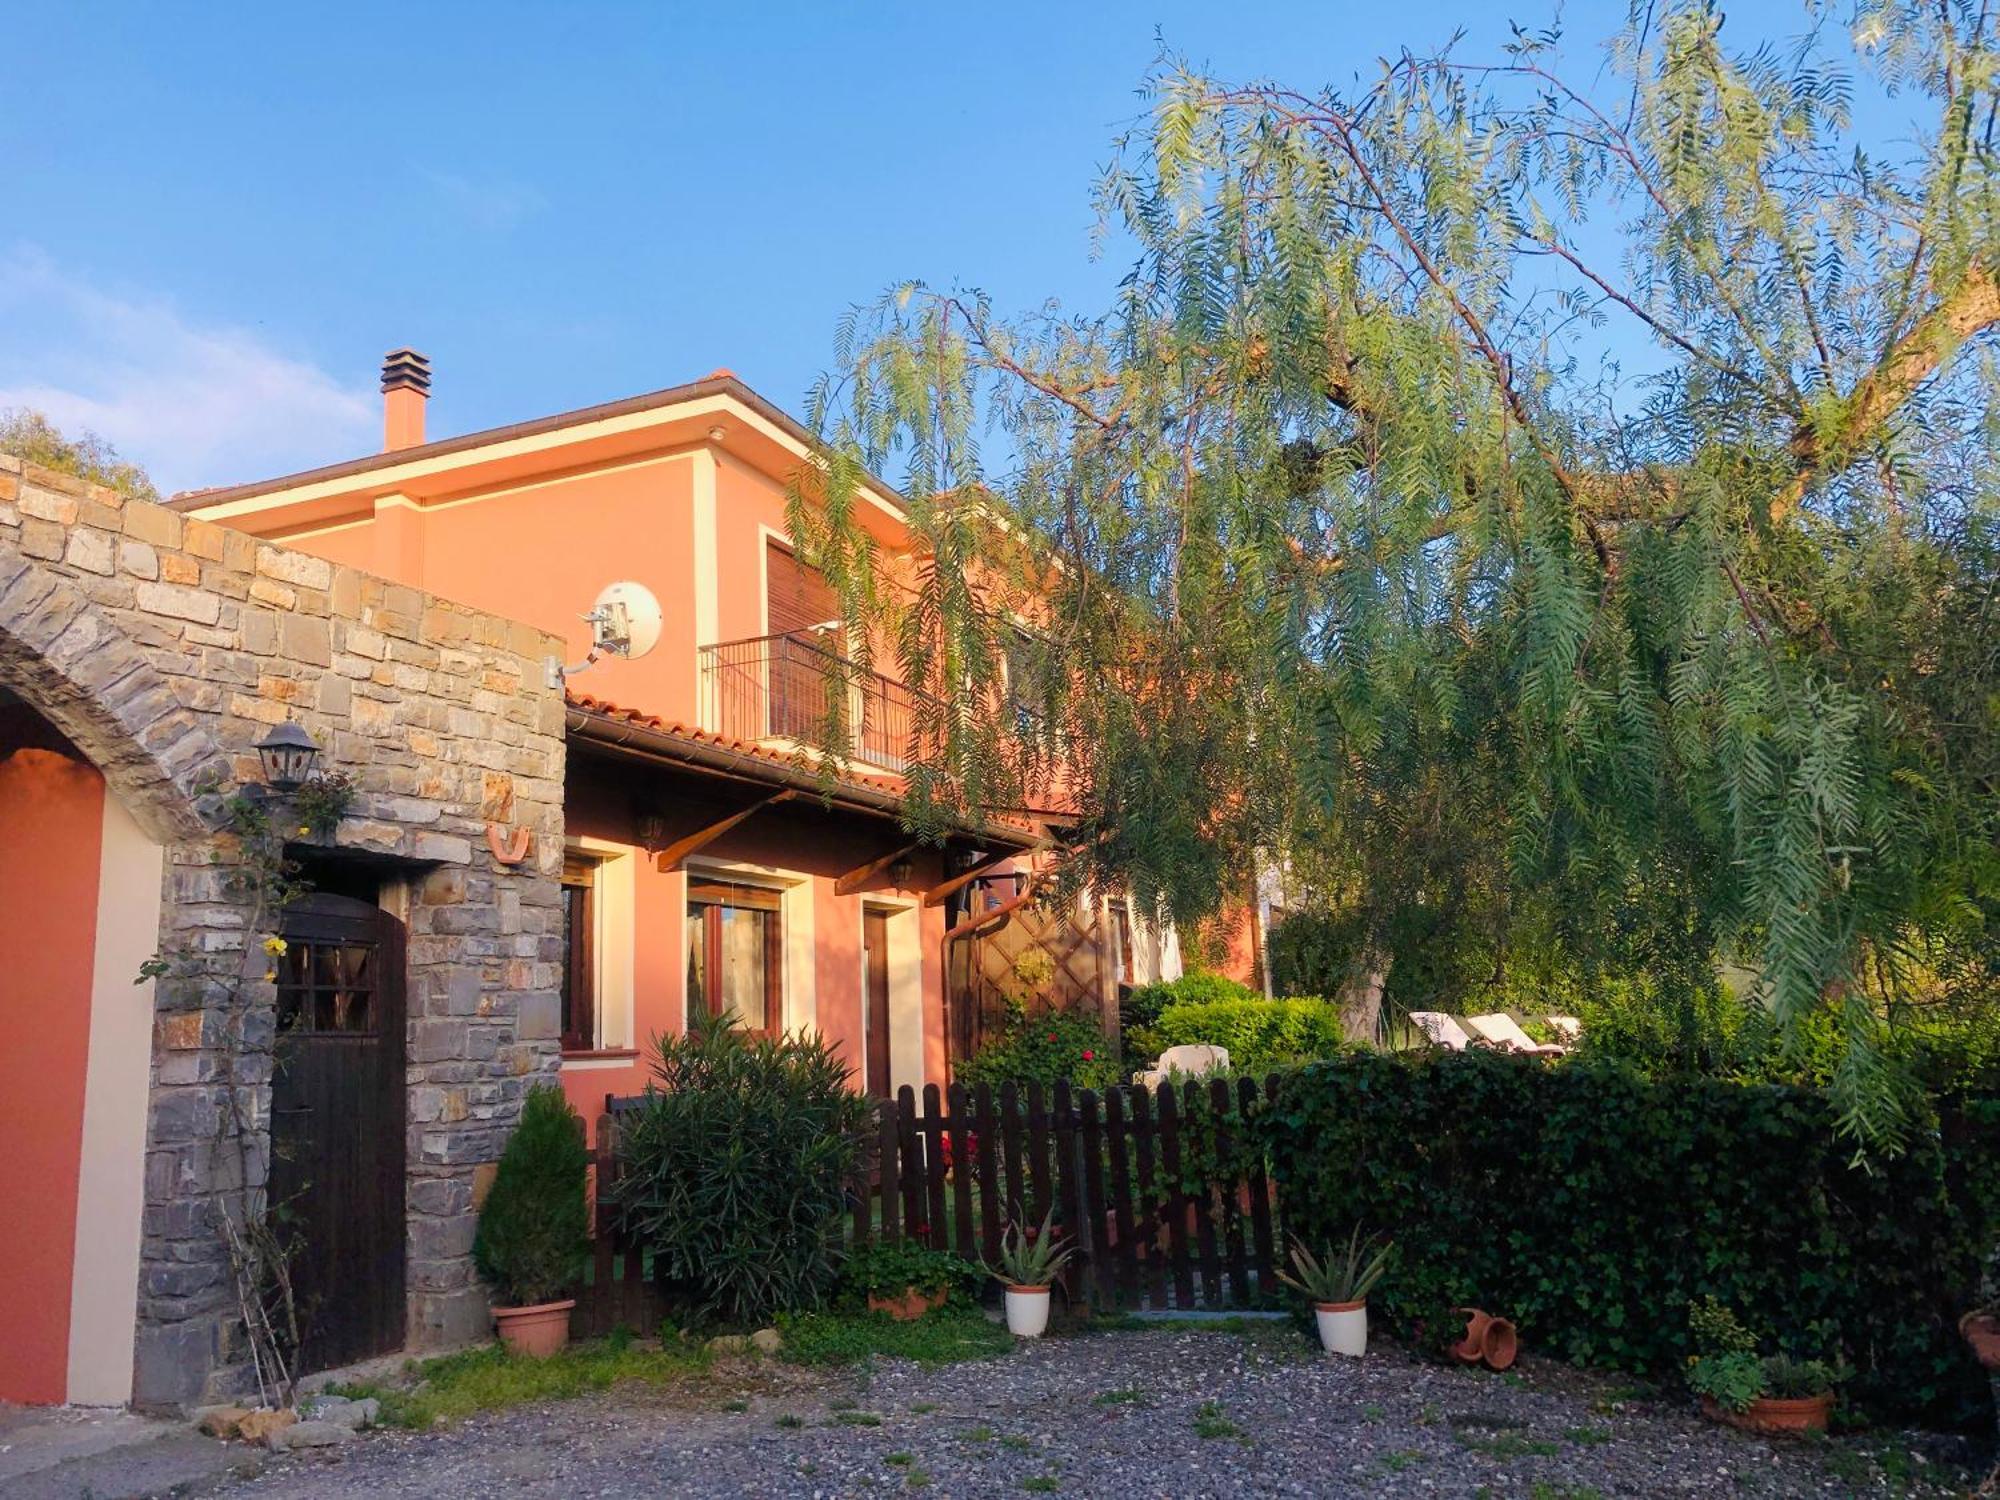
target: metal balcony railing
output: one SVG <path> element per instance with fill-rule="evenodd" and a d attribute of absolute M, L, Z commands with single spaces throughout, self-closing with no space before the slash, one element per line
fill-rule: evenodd
<path fill-rule="evenodd" d="M 699 686 L 703 728 L 743 740 L 781 739 L 815 747 L 827 744 L 830 730 L 837 731 L 849 760 L 901 772 L 914 760 L 918 696 L 902 684 L 849 662 L 816 633 L 794 632 L 698 647 Z"/>

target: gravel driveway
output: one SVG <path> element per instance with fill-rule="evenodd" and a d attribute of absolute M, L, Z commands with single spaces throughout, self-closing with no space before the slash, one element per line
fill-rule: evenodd
<path fill-rule="evenodd" d="M 731 1364 L 679 1391 L 627 1386 L 597 1397 L 486 1416 L 434 1434 L 376 1434 L 345 1448 L 273 1460 L 257 1478 L 222 1482 L 215 1494 L 319 1500 L 464 1497 L 705 1496 L 995 1495 L 1158 1496 L 1401 1494 L 1559 1497 L 1733 1494 L 1787 1496 L 1950 1491 L 1966 1481 L 1893 1445 L 1826 1443 L 1769 1442 L 1710 1425 L 1688 1412 L 1561 1366 L 1532 1363 L 1508 1378 L 1437 1367 L 1385 1349 L 1360 1362 L 1321 1360 L 1288 1325 L 1265 1332 L 1143 1331 L 1044 1341 L 1001 1359 L 934 1369 L 887 1362 L 868 1372 L 811 1373 L 776 1363 Z"/>

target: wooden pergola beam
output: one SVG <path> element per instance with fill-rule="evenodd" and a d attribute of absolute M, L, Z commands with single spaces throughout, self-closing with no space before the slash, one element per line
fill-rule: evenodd
<path fill-rule="evenodd" d="M 1044 845 L 1039 843 L 1024 850 L 1006 851 L 990 857 L 961 874 L 940 883 L 925 894 L 924 903 L 926 907 L 941 905 L 959 890 L 1008 861 L 1033 853 Z"/>
<path fill-rule="evenodd" d="M 686 858 L 718 839 L 756 813 L 792 799 L 798 794 L 792 789 L 784 789 L 740 811 L 681 838 L 658 852 L 654 858 L 658 872 L 667 873 L 680 868 Z"/>
<path fill-rule="evenodd" d="M 898 861 L 914 854 L 924 847 L 922 840 L 910 842 L 862 865 L 851 869 L 837 878 L 834 887 L 835 894 L 843 896 L 855 893 Z"/>

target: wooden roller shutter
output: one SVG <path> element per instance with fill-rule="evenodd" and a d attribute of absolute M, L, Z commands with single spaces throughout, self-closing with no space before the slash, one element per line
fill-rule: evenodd
<path fill-rule="evenodd" d="M 767 569 L 768 591 L 767 632 L 777 634 L 809 631 L 839 618 L 839 608 L 834 591 L 820 571 L 800 562 L 789 548 L 774 541 L 767 543 Z"/>

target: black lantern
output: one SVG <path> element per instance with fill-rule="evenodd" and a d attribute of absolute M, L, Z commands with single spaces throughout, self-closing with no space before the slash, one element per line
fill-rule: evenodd
<path fill-rule="evenodd" d="M 292 720 L 276 726 L 256 744 L 263 766 L 266 782 L 273 791 L 284 793 L 294 792 L 304 785 L 310 777 L 319 753 L 319 747 L 301 725 Z"/>

